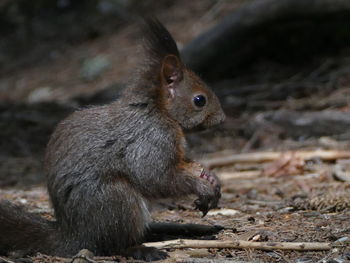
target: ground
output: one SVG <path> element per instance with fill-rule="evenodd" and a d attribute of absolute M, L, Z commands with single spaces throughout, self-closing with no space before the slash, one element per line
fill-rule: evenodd
<path fill-rule="evenodd" d="M 153 214 L 154 220 L 182 223 L 196 223 L 212 225 L 221 225 L 226 228 L 217 235 L 218 240 L 233 240 L 283 242 L 325 242 L 344 241 L 328 251 L 306 251 L 301 252 L 276 250 L 277 251 L 263 251 L 248 249 L 200 249 L 170 250 L 171 257 L 165 262 L 192 262 L 189 257 L 206 259 L 210 261 L 214 259 L 232 259 L 244 262 L 345 262 L 349 261 L 350 252 L 348 247 L 350 226 L 349 213 L 350 202 L 349 193 L 349 184 L 335 180 L 333 176 L 335 166 L 333 162 L 322 161 L 315 152 L 315 157 L 305 161 L 289 152 L 282 155 L 276 161 L 263 163 L 245 162 L 215 169 L 222 180 L 222 197 L 218 209 L 210 211 L 208 215 L 202 218 L 200 212 L 193 210 L 192 202 L 193 198 L 171 202 L 167 201 L 157 205 Z M 45 187 L 39 186 L 25 190 L 11 189 L 1 190 L 1 195 L 5 198 L 27 206 L 33 212 L 49 217 L 52 213 Z M 34 262 L 50 262 L 64 259 L 54 259 L 40 255 L 33 258 Z"/>

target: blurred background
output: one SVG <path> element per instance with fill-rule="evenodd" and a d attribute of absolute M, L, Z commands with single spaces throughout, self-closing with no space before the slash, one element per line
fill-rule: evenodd
<path fill-rule="evenodd" d="M 239 153 L 260 150 L 287 150 L 303 147 L 331 147 L 343 150 L 349 146 L 350 134 L 349 106 L 350 102 L 350 5 L 348 1 L 314 0 L 175 0 L 156 1 L 116 0 L 0 0 L 0 186 L 26 185 L 43 182 L 42 162 L 45 146 L 52 131 L 57 123 L 73 110 L 89 105 L 104 104 L 116 99 L 127 81 L 135 77 L 140 56 L 141 33 L 137 25 L 141 15 L 152 15 L 157 17 L 165 24 L 176 40 L 187 65 L 209 83 L 220 98 L 228 117 L 223 126 L 208 131 L 188 135 L 190 149 L 195 156 L 227 150 Z"/>

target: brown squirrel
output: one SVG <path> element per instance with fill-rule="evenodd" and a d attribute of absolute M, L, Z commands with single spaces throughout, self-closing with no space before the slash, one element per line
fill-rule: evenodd
<path fill-rule="evenodd" d="M 137 74 L 137 78 L 126 89 L 120 99 L 108 105 L 93 107 L 77 111 L 58 124 L 48 144 L 45 159 L 45 165 L 48 181 L 48 190 L 55 214 L 56 221 L 51 221 L 27 212 L 19 207 L 3 200 L 0 205 L 0 254 L 18 253 L 26 255 L 38 252 L 61 256 L 72 256 L 85 247 L 97 255 L 111 255 L 120 254 L 131 255 L 136 259 L 155 260 L 164 258 L 166 253 L 155 249 L 139 246 L 142 242 L 150 220 L 147 202 L 151 200 L 166 197 L 176 197 L 192 194 L 199 196 L 194 205 L 205 215 L 209 209 L 216 207 L 220 196 L 220 184 L 216 176 L 186 157 L 184 131 L 200 127 L 204 128 L 221 123 L 225 117 L 217 98 L 201 79 L 186 67 L 181 61 L 177 46 L 170 34 L 157 19 L 146 19 L 144 24 L 145 30 L 145 41 L 144 46 L 146 62 Z"/>

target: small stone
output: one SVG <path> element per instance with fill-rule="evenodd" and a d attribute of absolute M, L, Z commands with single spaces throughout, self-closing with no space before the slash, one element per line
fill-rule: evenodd
<path fill-rule="evenodd" d="M 328 263 L 343 263 L 344 261 L 340 259 L 331 259 L 326 262 Z"/>
<path fill-rule="evenodd" d="M 29 94 L 27 98 L 27 102 L 30 103 L 46 102 L 51 100 L 52 98 L 53 89 L 50 87 L 41 87 L 34 90 Z"/>
<path fill-rule="evenodd" d="M 251 240 L 254 241 L 259 241 L 261 239 L 261 235 L 260 234 L 256 234 L 258 235 L 253 236 Z"/>
<path fill-rule="evenodd" d="M 83 249 L 79 251 L 77 255 L 73 257 L 73 263 L 86 263 L 91 262 L 92 259 L 93 261 L 94 255 L 91 251 L 90 251 L 87 249 Z"/>
<path fill-rule="evenodd" d="M 309 257 L 304 257 L 306 258 L 300 258 L 296 260 L 296 263 L 312 263 L 313 261 L 313 259 Z"/>
<path fill-rule="evenodd" d="M 111 63 L 107 57 L 103 55 L 99 55 L 92 58 L 86 59 L 83 63 L 81 70 L 81 75 L 83 79 L 89 81 L 93 80 L 97 78 L 105 71 L 110 67 Z"/>
<path fill-rule="evenodd" d="M 345 236 L 346 237 L 342 237 L 336 240 L 335 243 L 341 243 L 348 242 L 349 241 L 349 237 Z"/>
<path fill-rule="evenodd" d="M 295 208 L 290 206 L 289 207 L 285 207 L 278 210 L 279 213 L 288 213 L 296 210 L 295 209 Z"/>
<path fill-rule="evenodd" d="M 22 198 L 18 200 L 20 201 L 19 202 L 22 204 L 27 204 L 28 202 L 29 201 L 23 198 Z"/>
<path fill-rule="evenodd" d="M 236 215 L 240 213 L 240 211 L 232 209 L 215 209 L 217 210 L 213 210 L 209 211 L 207 215 L 210 216 L 216 215 L 231 216 Z"/>

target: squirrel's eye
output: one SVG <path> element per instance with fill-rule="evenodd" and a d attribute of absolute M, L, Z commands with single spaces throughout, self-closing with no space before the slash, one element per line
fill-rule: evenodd
<path fill-rule="evenodd" d="M 202 107 L 206 105 L 206 100 L 205 96 L 201 95 L 198 95 L 193 98 L 193 103 L 194 101 L 195 106 L 200 107 Z"/>

